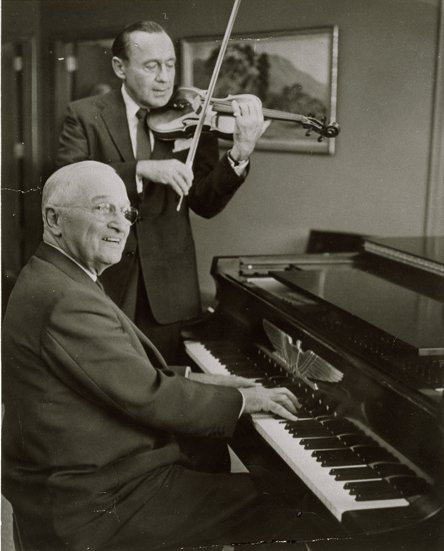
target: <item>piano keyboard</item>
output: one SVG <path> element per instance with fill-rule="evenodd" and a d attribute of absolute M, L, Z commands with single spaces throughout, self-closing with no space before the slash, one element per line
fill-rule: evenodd
<path fill-rule="evenodd" d="M 410 504 L 406 498 L 423 492 L 427 483 L 415 473 L 348 419 L 333 416 L 328 405 L 323 404 L 322 415 L 317 415 L 314 411 L 320 402 L 317 396 L 306 392 L 301 395 L 291 386 L 302 404 L 298 422 L 289 422 L 262 414 L 252 415 L 253 423 L 257 431 L 272 447 L 338 520 L 348 511 L 405 507 Z M 203 343 L 189 340 L 184 343 L 188 355 L 205 373 L 223 375 L 238 375 L 256 378 L 264 375 L 263 366 L 259 369 L 255 360 L 230 343 L 211 342 Z M 265 368 L 269 383 L 279 386 L 279 374 L 274 370 L 272 358 L 267 358 L 269 368 Z M 280 378 L 285 380 L 285 376 L 280 373 Z"/>

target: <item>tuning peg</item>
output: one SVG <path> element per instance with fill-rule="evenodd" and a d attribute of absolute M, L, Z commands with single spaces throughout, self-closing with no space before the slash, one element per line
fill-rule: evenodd
<path fill-rule="evenodd" d="M 310 129 L 306 131 L 305 136 L 309 137 L 311 134 L 311 129 Z"/>
<path fill-rule="evenodd" d="M 319 143 L 323 141 L 323 136 L 318 136 L 317 140 Z"/>

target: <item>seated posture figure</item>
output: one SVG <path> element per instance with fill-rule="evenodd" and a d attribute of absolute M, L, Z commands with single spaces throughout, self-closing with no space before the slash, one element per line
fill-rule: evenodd
<path fill-rule="evenodd" d="M 198 466 L 199 443 L 207 450 L 230 437 L 242 412 L 268 411 L 293 420 L 298 405 L 295 396 L 286 389 L 267 389 L 246 379 L 187 373 L 187 367 L 168 367 L 151 342 L 104 292 L 96 278 L 103 270 L 119 261 L 137 211 L 130 205 L 125 186 L 112 167 L 95 161 L 84 161 L 61 168 L 49 178 L 43 190 L 42 209 L 44 228 L 43 243 L 21 272 L 9 301 L 3 325 L 3 366 L 4 370 L 3 493 L 11 502 L 24 540 L 33 551 L 68 550 L 150 551 L 211 544 L 279 539 L 300 539 L 312 516 L 291 509 L 282 514 L 269 508 L 249 473 L 212 472 Z"/>

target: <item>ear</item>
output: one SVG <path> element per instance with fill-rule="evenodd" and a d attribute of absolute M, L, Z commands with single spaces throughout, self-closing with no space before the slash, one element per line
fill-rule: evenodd
<path fill-rule="evenodd" d="M 54 236 L 60 236 L 62 233 L 60 222 L 60 218 L 59 215 L 53 207 L 46 207 L 44 214 L 44 220 L 47 227 Z"/>
<path fill-rule="evenodd" d="M 124 80 L 125 80 L 126 76 L 125 67 L 125 62 L 120 58 L 116 56 L 115 55 L 112 59 L 112 65 L 114 72 L 119 79 Z"/>

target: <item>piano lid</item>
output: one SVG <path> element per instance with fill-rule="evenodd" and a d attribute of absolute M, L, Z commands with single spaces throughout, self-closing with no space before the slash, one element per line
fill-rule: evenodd
<path fill-rule="evenodd" d="M 437 236 L 433 237 L 425 236 L 416 236 L 418 237 L 376 238 L 369 238 L 364 241 L 363 246 L 364 250 L 377 255 L 381 256 L 439 275 L 444 277 L 444 236 Z"/>
<path fill-rule="evenodd" d="M 444 303 L 433 299 L 352 266 L 342 267 L 336 270 L 333 265 L 327 268 L 315 270 L 290 270 L 282 272 L 270 272 L 273 277 L 288 286 L 356 317 L 415 348 L 419 355 L 444 354 Z"/>

